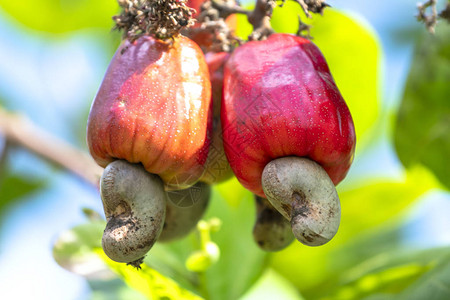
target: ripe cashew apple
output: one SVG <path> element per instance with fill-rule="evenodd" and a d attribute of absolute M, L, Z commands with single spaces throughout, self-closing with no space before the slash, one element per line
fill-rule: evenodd
<path fill-rule="evenodd" d="M 210 131 L 212 127 L 211 89 L 208 68 L 203 54 L 197 45 L 188 38 L 180 36 L 170 44 L 148 37 L 142 37 L 133 43 L 126 41 L 120 46 L 112 60 L 90 111 L 87 130 L 87 140 L 90 152 L 95 160 L 100 166 L 105 167 L 115 159 L 124 159 L 132 163 L 141 163 L 148 172 L 159 175 L 167 186 L 172 189 L 187 188 L 196 183 L 203 173 L 208 152 Z"/>
<path fill-rule="evenodd" d="M 316 246 L 327 242 L 336 234 L 340 220 L 340 205 L 335 187 L 345 176 L 352 162 L 355 146 L 355 134 L 353 122 L 348 108 L 333 79 L 324 57 L 318 48 L 309 40 L 289 34 L 271 34 L 267 40 L 249 42 L 237 48 L 225 64 L 224 79 L 224 90 L 221 115 L 225 153 L 236 176 L 242 185 L 257 195 L 268 199 L 273 206 L 290 222 L 295 237 L 305 245 Z"/>
<path fill-rule="evenodd" d="M 164 222 L 167 198 L 164 190 L 181 189 L 188 188 L 197 182 L 204 172 L 210 141 L 212 122 L 211 88 L 208 69 L 204 56 L 199 47 L 191 40 L 182 36 L 174 38 L 172 42 L 168 43 L 145 36 L 131 43 L 127 40 L 119 47 L 110 64 L 90 111 L 87 128 L 87 141 L 91 155 L 99 165 L 106 168 L 101 180 L 102 192 L 102 199 L 108 221 L 102 242 L 106 253 L 112 260 L 139 265 L 143 257 L 160 235 Z M 151 209 L 146 206 L 156 207 Z"/>

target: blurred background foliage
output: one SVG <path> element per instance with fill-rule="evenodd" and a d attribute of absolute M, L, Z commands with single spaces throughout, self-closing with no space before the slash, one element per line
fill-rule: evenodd
<path fill-rule="evenodd" d="M 196 232 L 181 240 L 168 244 L 157 244 L 150 252 L 141 271 L 109 261 L 100 249 L 104 220 L 98 190 L 86 183 L 0 138 L 0 287 L 0 296 L 42 299 L 263 299 L 450 299 L 450 206 L 449 202 L 450 172 L 448 157 L 450 150 L 450 25 L 440 23 L 433 37 L 413 20 L 415 5 L 410 1 L 385 1 L 365 3 L 350 0 L 347 4 L 331 1 L 337 9 L 326 9 L 324 15 L 309 20 L 314 41 L 324 53 L 334 77 L 353 115 L 358 139 L 355 161 L 347 178 L 338 188 L 342 204 L 342 220 L 338 235 L 329 243 L 319 248 L 308 248 L 296 242 L 281 252 L 270 254 L 262 252 L 254 243 L 251 235 L 255 214 L 252 195 L 234 179 L 214 187 L 213 197 L 205 219 L 216 217 L 222 221 L 222 228 L 211 237 L 221 250 L 220 260 L 203 273 L 192 273 L 185 268 L 186 259 L 199 247 Z M 110 32 L 112 15 L 119 11 L 115 0 L 46 1 L 23 1 L 0 1 L 0 106 L 22 113 L 53 134 L 86 151 L 85 126 L 90 105 L 109 61 L 120 40 L 119 34 Z M 294 2 L 287 2 L 283 8 L 276 8 L 272 21 L 275 31 L 295 33 L 300 9 Z M 237 33 L 244 38 L 249 33 L 249 24 L 239 17 Z"/>

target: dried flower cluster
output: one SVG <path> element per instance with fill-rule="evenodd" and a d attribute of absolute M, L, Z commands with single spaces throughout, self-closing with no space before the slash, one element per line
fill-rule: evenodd
<path fill-rule="evenodd" d="M 143 35 L 151 35 L 161 39 L 167 39 L 177 35 L 181 29 L 193 24 L 192 16 L 195 11 L 186 5 L 186 0 L 117 0 L 122 9 L 122 14 L 112 17 L 116 24 L 115 29 L 123 30 L 124 34 L 124 38 L 134 41 Z"/>
<path fill-rule="evenodd" d="M 305 14 L 308 18 L 312 18 L 310 12 L 322 14 L 324 8 L 328 7 L 330 6 L 324 2 L 326 1 L 322 0 L 293 0 L 296 2 L 301 6 Z M 286 0 L 283 0 L 284 4 Z"/>

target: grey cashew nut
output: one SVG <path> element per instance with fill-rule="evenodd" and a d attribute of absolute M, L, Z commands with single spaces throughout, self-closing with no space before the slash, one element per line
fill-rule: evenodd
<path fill-rule="evenodd" d="M 334 185 L 327 173 L 319 164 L 307 158 L 297 157 L 284 157 L 273 160 L 265 166 L 262 176 L 262 184 L 265 195 L 274 207 L 287 219 L 291 222 L 292 231 L 295 237 L 302 243 L 309 246 L 317 246 L 325 244 L 333 238 L 338 229 L 340 221 L 340 202 Z"/>
<path fill-rule="evenodd" d="M 167 192 L 168 198 L 166 209 L 166 216 L 162 232 L 158 239 L 158 242 L 166 242 L 182 238 L 191 232 L 202 217 L 208 205 L 211 192 L 211 188 L 207 183 L 199 182 L 187 189 Z"/>
<path fill-rule="evenodd" d="M 156 175 L 149 173 L 139 164 L 132 164 L 123 160 L 116 160 L 108 165 L 105 169 L 100 181 L 100 191 L 107 223 L 102 240 L 102 247 L 107 256 L 114 261 L 129 263 L 138 266 L 145 255 L 155 243 L 161 232 L 165 217 L 166 197 L 162 180 Z"/>
<path fill-rule="evenodd" d="M 273 207 L 267 199 L 255 195 L 256 213 L 256 220 L 253 229 L 253 236 L 255 241 L 262 250 L 271 252 L 275 251 L 279 251 L 285 248 L 293 241 L 294 237 L 291 230 L 290 222 Z"/>

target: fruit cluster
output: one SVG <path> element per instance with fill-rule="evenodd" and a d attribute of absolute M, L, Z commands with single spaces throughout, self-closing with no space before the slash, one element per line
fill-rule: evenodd
<path fill-rule="evenodd" d="M 101 182 L 101 195 L 108 223 L 101 241 L 105 252 L 114 261 L 138 264 L 156 241 L 167 241 L 184 236 L 194 228 L 206 209 L 210 194 L 210 185 L 226 180 L 234 174 L 242 185 L 255 194 L 257 214 L 253 235 L 258 245 L 266 251 L 276 251 L 284 248 L 295 238 L 307 245 L 316 246 L 328 242 L 337 232 L 340 219 L 340 203 L 335 187 L 345 176 L 352 162 L 355 144 L 355 134 L 351 115 L 332 77 L 325 60 L 319 49 L 310 40 L 294 35 L 278 33 L 268 34 L 261 40 L 239 44 L 231 53 L 209 51 L 223 35 L 216 31 L 206 31 L 199 35 L 202 26 L 195 26 L 185 33 L 196 41 L 180 34 L 168 40 L 160 40 L 147 34 L 137 35 L 133 32 L 133 39 L 124 41 L 113 58 L 91 108 L 87 129 L 87 139 L 90 152 L 97 163 L 105 169 Z M 208 0 L 187 2 L 201 12 L 194 15 L 202 21 L 209 16 L 207 9 L 219 9 Z M 172 5 L 185 5 L 183 0 L 167 0 Z M 223 16 L 229 19 L 229 13 Z"/>

